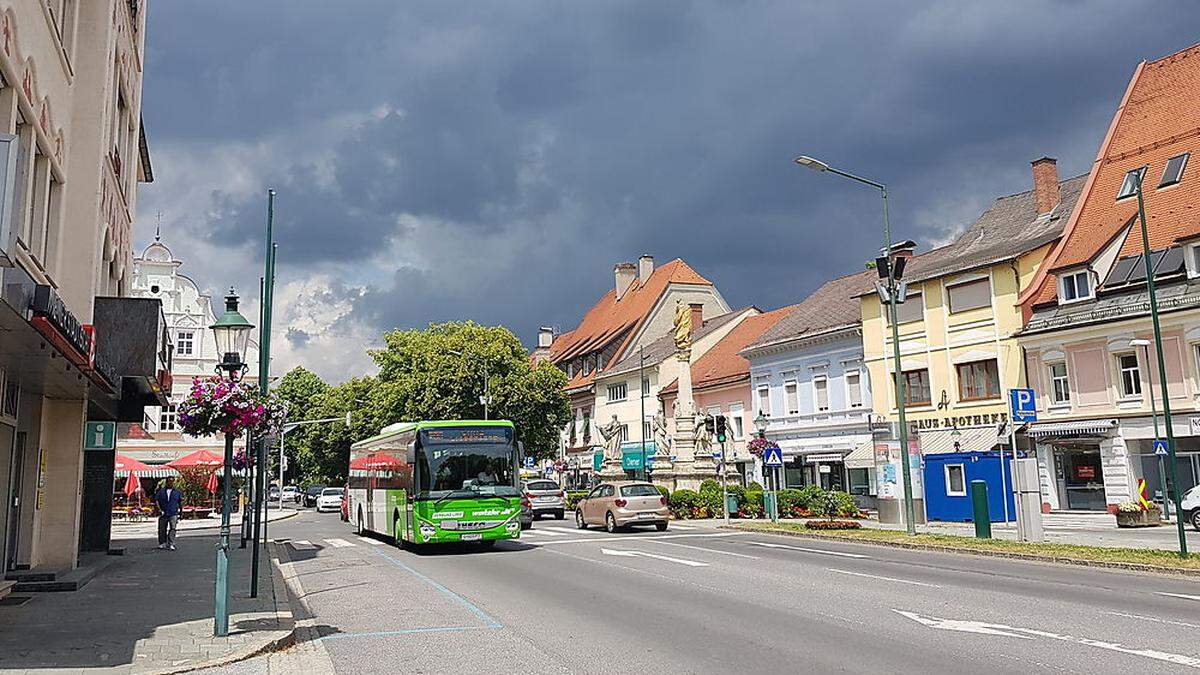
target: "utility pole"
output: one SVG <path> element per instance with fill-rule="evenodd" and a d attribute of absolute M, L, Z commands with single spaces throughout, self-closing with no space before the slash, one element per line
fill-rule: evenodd
<path fill-rule="evenodd" d="M 639 381 L 641 428 L 640 432 L 641 438 L 641 465 L 642 479 L 646 480 L 646 433 L 645 400 L 647 385 L 644 376 L 644 353 L 643 349 L 644 345 L 639 345 Z"/>

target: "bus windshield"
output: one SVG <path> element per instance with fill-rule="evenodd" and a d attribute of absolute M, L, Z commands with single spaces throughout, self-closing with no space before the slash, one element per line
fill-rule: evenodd
<path fill-rule="evenodd" d="M 445 445 L 433 444 L 419 447 L 416 453 L 418 484 L 417 498 L 422 499 L 489 497 L 519 497 L 520 493 L 514 485 L 513 462 L 513 447 L 507 444 L 463 444 Z"/>

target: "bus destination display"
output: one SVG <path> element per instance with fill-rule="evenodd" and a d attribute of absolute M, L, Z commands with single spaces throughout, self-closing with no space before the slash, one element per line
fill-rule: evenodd
<path fill-rule="evenodd" d="M 431 444 L 505 444 L 511 441 L 511 430 L 506 428 L 498 427 L 496 428 L 458 428 L 430 429 L 422 430 L 425 442 Z"/>

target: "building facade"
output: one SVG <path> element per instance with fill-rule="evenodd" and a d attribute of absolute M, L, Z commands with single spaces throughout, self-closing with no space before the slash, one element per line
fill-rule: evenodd
<path fill-rule="evenodd" d="M 166 367 L 170 357 L 155 308 L 138 305 L 138 322 L 118 320 L 129 307 L 96 298 L 127 295 L 132 270 L 131 237 L 139 182 L 153 180 L 140 114 L 144 49 L 145 3 L 122 0 L 0 0 L 0 129 L 9 162 L 0 169 L 11 214 L 0 221 L 0 257 L 3 292 L 0 309 L 0 378 L 3 382 L 0 429 L 0 569 L 69 569 L 75 566 L 80 545 L 106 545 L 106 541 L 89 542 L 85 503 L 100 494 L 86 476 L 101 475 L 106 461 L 111 475 L 111 452 L 88 455 L 83 450 L 86 421 L 113 421 L 140 408 L 139 399 L 157 399 L 157 371 Z M 141 342 L 130 342 L 134 327 L 142 332 Z M 107 540 L 106 525 L 95 530 Z M 137 360 L 139 372 L 125 370 Z M 105 498 L 111 499 L 111 477 Z"/>
<path fill-rule="evenodd" d="M 155 240 L 133 259 L 132 297 L 159 300 L 162 304 L 166 325 L 174 350 L 168 406 L 146 406 L 142 421 L 123 423 L 118 428 L 117 451 L 147 464 L 163 464 L 200 449 L 223 453 L 224 439 L 220 437 L 197 438 L 183 435 L 176 424 L 175 407 L 188 393 L 195 378 L 213 376 L 220 359 L 210 327 L 217 321 L 210 296 L 189 276 L 180 271 L 182 263 L 156 235 Z M 244 359 L 248 365 L 245 382 L 257 382 L 258 344 L 252 339 Z M 234 447 L 240 450 L 244 447 L 244 438 L 237 438 Z"/>
<path fill-rule="evenodd" d="M 1200 476 L 1200 224 L 1192 210 L 1200 198 L 1200 166 L 1190 156 L 1200 151 L 1200 112 L 1195 103 L 1200 84 L 1200 45 L 1137 66 L 1102 142 L 1081 197 L 1063 236 L 1021 299 L 1029 319 L 1021 336 L 1030 384 L 1038 394 L 1039 419 L 1028 431 L 1036 442 L 1044 505 L 1050 509 L 1115 510 L 1119 503 L 1134 500 L 1139 480 L 1145 478 L 1152 498 L 1164 499 L 1164 460 L 1154 454 L 1153 439 L 1164 437 L 1163 402 L 1151 321 L 1136 191 L 1141 181 L 1152 266 L 1161 312 L 1163 356 L 1177 452 L 1178 491 L 1192 487 Z"/>
<path fill-rule="evenodd" d="M 957 453 L 998 453 L 1011 450 L 1007 389 L 1025 386 L 1024 362 L 1017 337 L 1024 319 L 1017 302 L 1021 291 L 1033 281 L 1045 256 L 1059 239 L 1086 177 L 1082 176 L 1059 182 L 1054 159 L 1042 158 L 1033 162 L 1034 190 L 997 199 L 963 234 L 950 244 L 917 256 L 906 251 L 907 299 L 896 308 L 907 422 L 923 456 Z M 889 320 L 876 292 L 863 292 L 861 299 L 864 362 L 871 375 L 874 413 L 894 427 L 898 417 L 894 383 L 896 375 Z M 947 479 L 939 475 L 932 485 L 953 484 L 954 498 L 966 498 L 962 474 Z M 998 494 L 1006 488 L 999 483 L 992 488 Z"/>

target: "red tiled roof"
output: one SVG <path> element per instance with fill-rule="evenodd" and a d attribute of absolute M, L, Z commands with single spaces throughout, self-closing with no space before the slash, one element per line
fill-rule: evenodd
<path fill-rule="evenodd" d="M 748 360 L 738 353 L 798 307 L 794 305 L 746 318 L 691 366 L 694 389 L 719 385 L 749 377 L 750 368 Z M 678 393 L 678 379 L 662 390 L 661 394 Z"/>
<path fill-rule="evenodd" d="M 1160 59 L 1138 65 L 1093 165 L 1089 180 L 1058 246 L 1051 252 L 1030 288 L 1021 296 L 1021 303 L 1041 304 L 1055 299 L 1057 289 L 1052 273 L 1090 261 L 1132 222 L 1136 224 L 1137 198 L 1115 199 L 1128 170 L 1148 165 L 1144 180 L 1144 197 L 1151 250 L 1167 247 L 1182 239 L 1200 234 L 1200 93 L 1200 44 Z M 1167 159 L 1184 152 L 1192 152 L 1179 184 L 1158 190 Z M 1133 236 L 1125 236 L 1118 256 L 1134 255 L 1141 252 L 1141 239 L 1135 227 Z"/>
<path fill-rule="evenodd" d="M 623 340 L 612 358 L 614 362 L 621 357 L 629 341 L 645 320 L 669 284 L 691 284 L 713 286 L 712 282 L 701 276 L 679 258 L 656 268 L 644 284 L 635 279 L 621 299 L 617 301 L 614 289 L 608 291 L 596 304 L 591 307 L 574 330 L 559 335 L 550 347 L 549 359 L 557 364 L 608 346 L 618 339 Z M 579 372 L 566 384 L 568 390 L 590 385 L 596 374 L 595 370 L 587 374 Z"/>

